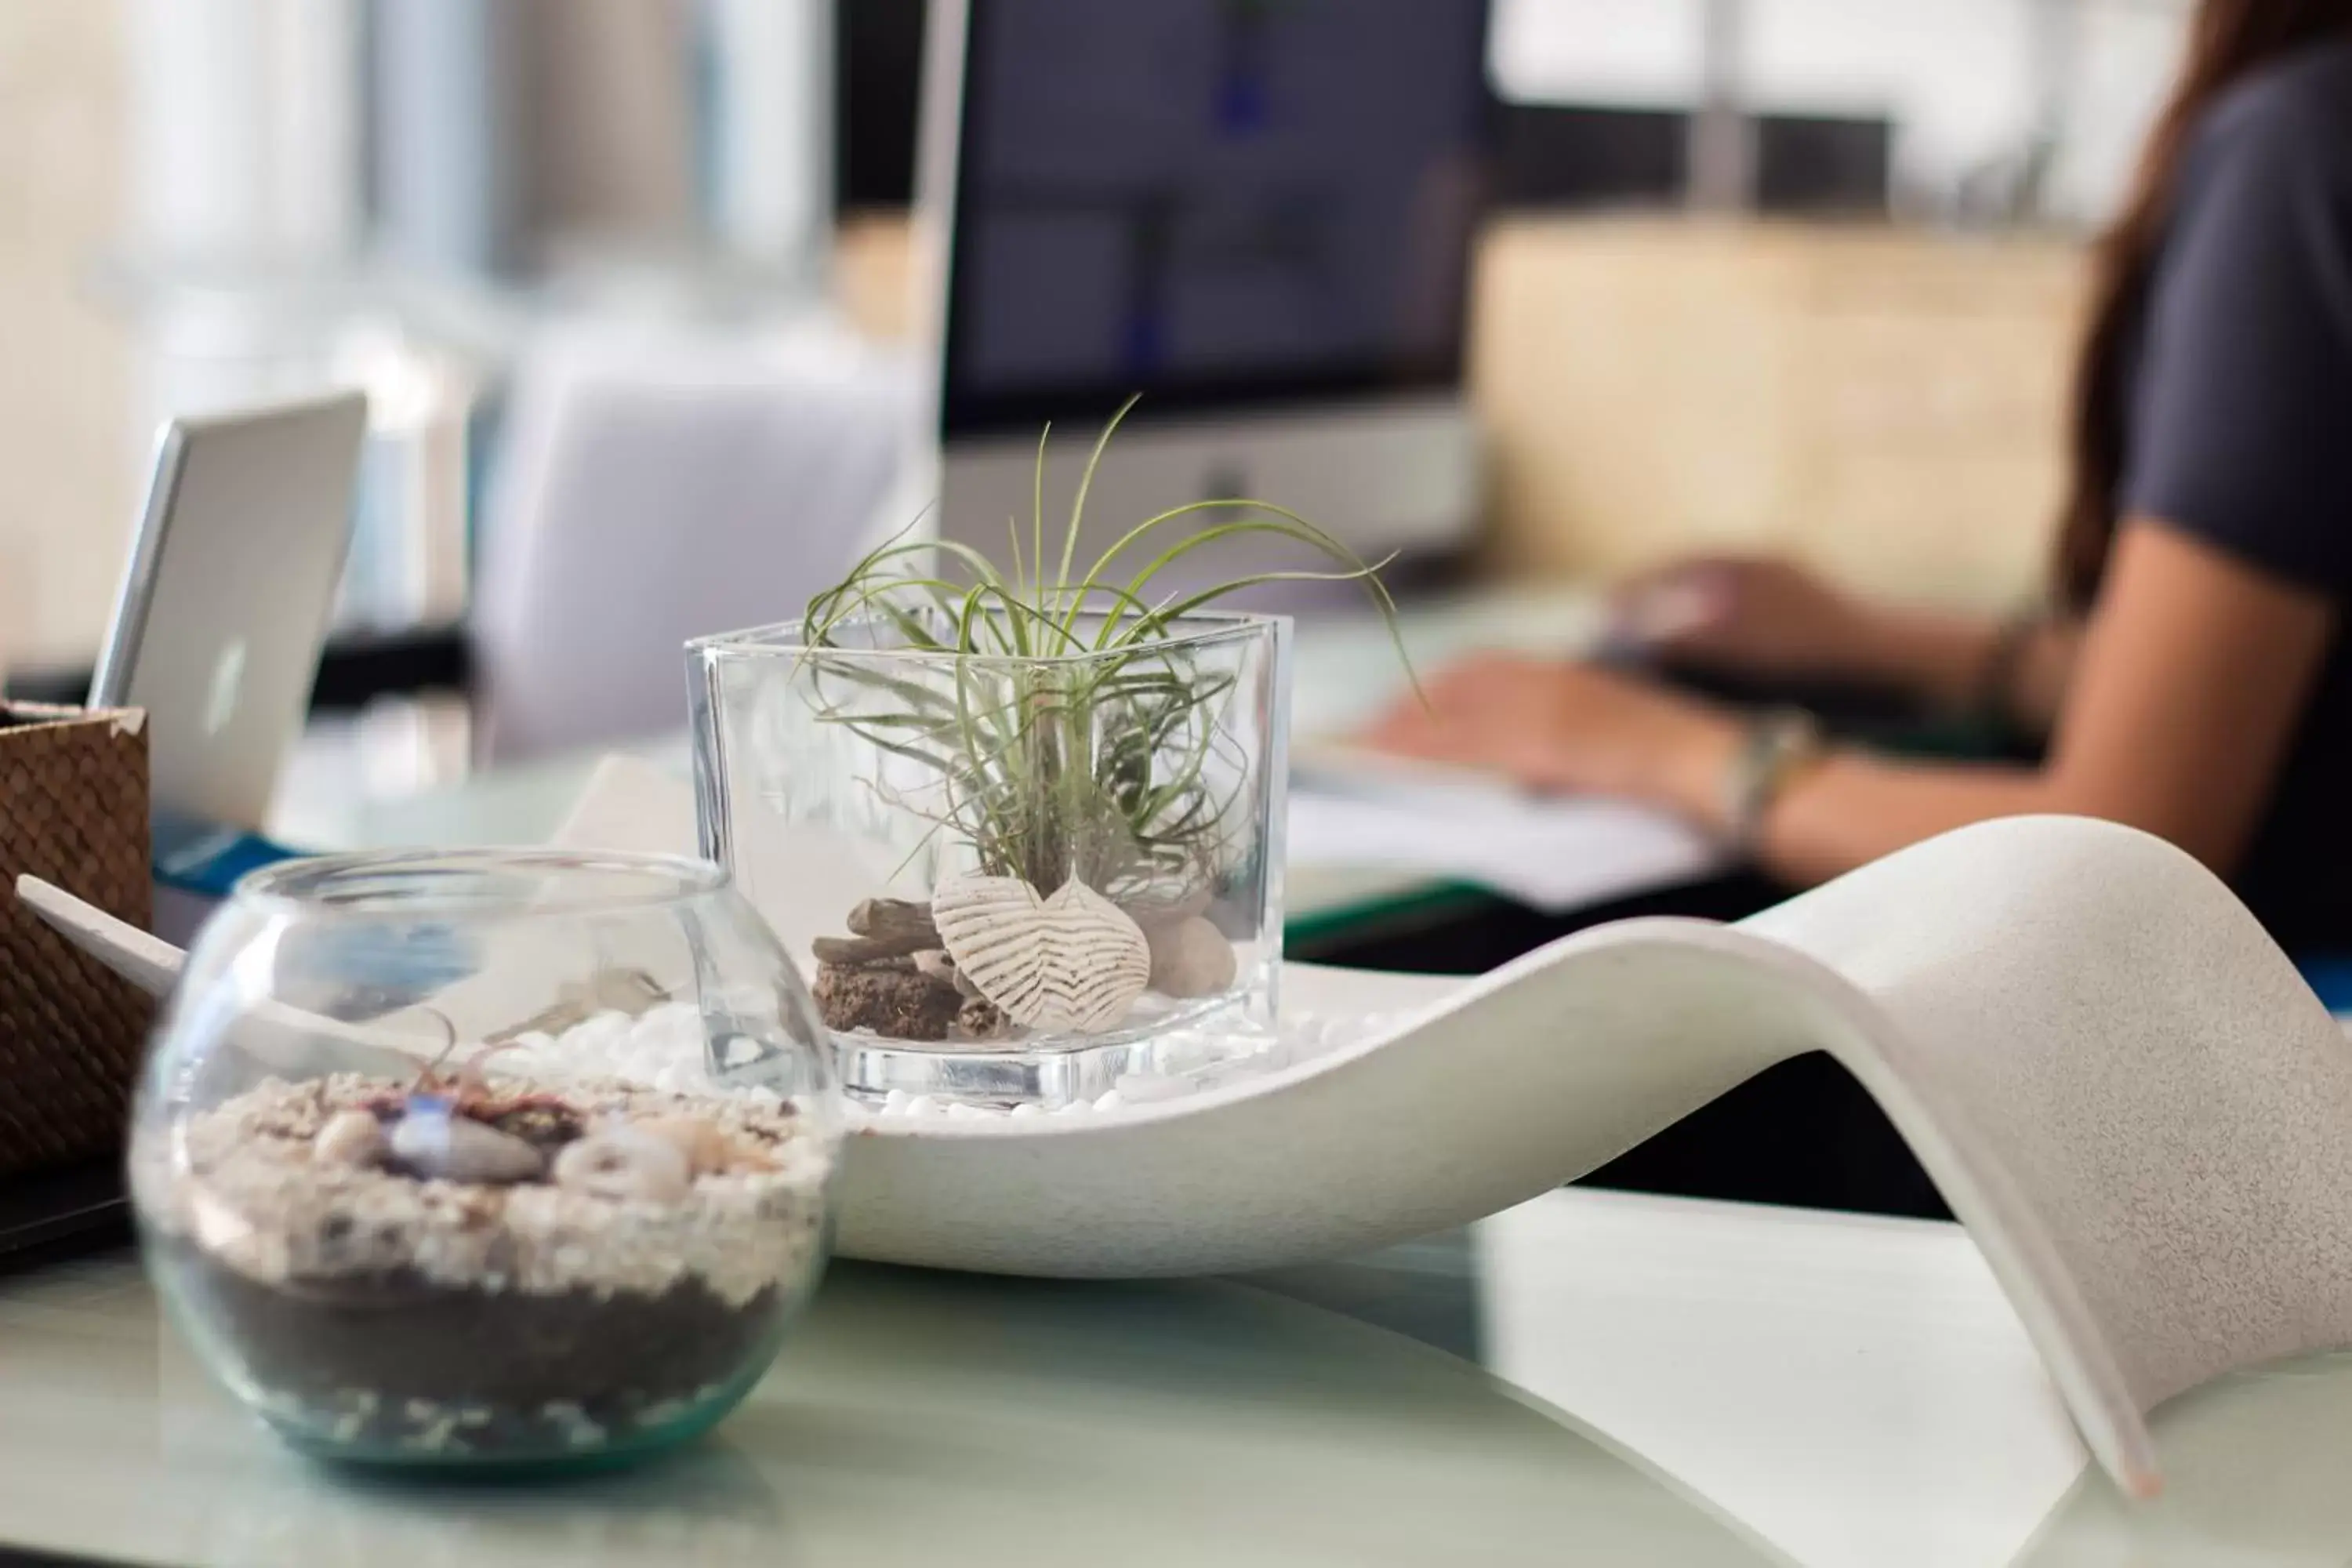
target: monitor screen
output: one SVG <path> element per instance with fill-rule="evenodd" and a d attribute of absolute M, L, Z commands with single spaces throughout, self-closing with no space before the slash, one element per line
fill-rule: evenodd
<path fill-rule="evenodd" d="M 947 436 L 1035 431 L 1044 421 L 1097 418 L 1139 392 L 1148 415 L 1336 401 L 1460 384 L 1469 239 L 1484 197 L 1490 124 L 1483 0 L 971 0 L 942 411 Z"/>

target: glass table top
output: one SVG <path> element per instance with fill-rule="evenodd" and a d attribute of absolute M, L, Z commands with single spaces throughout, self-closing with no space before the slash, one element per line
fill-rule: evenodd
<path fill-rule="evenodd" d="M 2325 1357 L 2213 1384 L 2158 1413 L 2168 1495 L 2135 1508 L 2091 1472 L 2021 1330 L 1965 1234 L 1948 1226 L 1575 1191 L 1552 1194 L 1468 1229 L 1364 1258 L 1241 1279 L 1083 1285 L 840 1265 L 761 1388 L 711 1438 L 647 1468 L 557 1483 L 422 1483 L 357 1478 L 294 1457 L 216 1390 L 158 1313 L 133 1261 L 118 1253 L 0 1279 L 0 1546 L 110 1562 L 226 1564 L 626 1563 L 1422 1563 L 1912 1564 L 2342 1563 L 2352 1544 L 2352 1357 Z"/>

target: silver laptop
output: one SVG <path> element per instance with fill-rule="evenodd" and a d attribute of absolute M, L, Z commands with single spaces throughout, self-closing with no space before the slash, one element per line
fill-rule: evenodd
<path fill-rule="evenodd" d="M 367 406 L 363 395 L 352 393 L 313 401 L 169 423 L 163 432 L 147 500 L 89 695 L 92 706 L 142 708 L 148 713 L 152 804 L 156 816 L 258 831 L 268 814 L 280 766 L 303 725 L 348 547 Z"/>

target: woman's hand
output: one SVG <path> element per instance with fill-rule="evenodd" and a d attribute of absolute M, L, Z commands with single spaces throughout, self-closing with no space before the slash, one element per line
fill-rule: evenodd
<path fill-rule="evenodd" d="M 1768 558 L 1715 558 L 1681 562 L 1634 579 L 1612 596 L 1612 639 L 1637 652 L 1720 673 L 1801 679 L 1871 673 L 1882 660 L 1879 616 L 1873 609 L 1793 563 Z"/>
<path fill-rule="evenodd" d="M 1427 703 L 1408 698 L 1371 728 L 1364 738 L 1379 750 L 1496 774 L 1533 790 L 1591 793 L 1650 801 L 1708 826 L 1721 827 L 1724 781 L 1742 741 L 1738 721 L 1704 704 L 1591 667 L 1495 654 L 1475 657 L 1445 668 L 1425 683 Z"/>

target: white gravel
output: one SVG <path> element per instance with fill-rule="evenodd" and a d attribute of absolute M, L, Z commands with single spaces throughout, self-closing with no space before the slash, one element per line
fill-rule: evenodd
<path fill-rule="evenodd" d="M 927 1119 L 965 1121 L 1003 1118 L 1106 1115 L 1187 1097 L 1202 1089 L 1263 1075 L 1385 1033 L 1401 1021 L 1398 1015 L 1382 1013 L 1336 1016 L 1303 1016 L 1286 1020 L 1262 1049 L 1236 1059 L 1225 1047 L 1230 1042 L 1209 1031 L 1176 1031 L 1164 1040 L 1170 1058 L 1211 1063 L 1196 1072 L 1127 1075 L 1101 1097 L 1055 1107 L 971 1103 L 893 1090 L 879 1102 L 849 1103 L 846 1116 L 851 1126 Z M 702 1093 L 711 1089 L 704 1063 L 701 1019 L 692 1005 L 670 1002 L 633 1019 L 618 1012 L 600 1013 L 556 1037 L 538 1033 L 521 1037 L 494 1062 L 497 1069 L 543 1081 L 615 1079 L 676 1093 Z"/>

